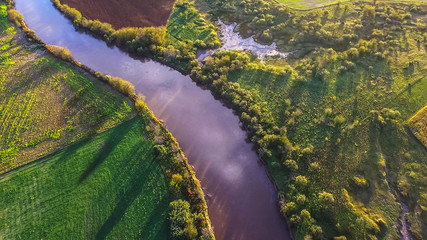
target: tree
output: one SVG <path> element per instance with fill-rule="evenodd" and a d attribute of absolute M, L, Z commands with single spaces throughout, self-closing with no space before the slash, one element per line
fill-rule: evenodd
<path fill-rule="evenodd" d="M 194 221 L 191 214 L 190 209 L 190 204 L 186 201 L 180 199 L 170 203 L 170 209 L 169 216 L 172 239 L 195 239 L 197 236 L 197 230 L 194 226 Z"/>
<path fill-rule="evenodd" d="M 285 165 L 289 170 L 294 171 L 298 170 L 298 165 L 295 160 L 286 160 L 285 163 Z"/>
<path fill-rule="evenodd" d="M 296 177 L 296 185 L 301 188 L 307 187 L 306 186 L 308 183 L 308 181 L 306 177 L 304 176 L 300 176 L 302 175 Z"/>
<path fill-rule="evenodd" d="M 335 201 L 334 197 L 332 193 L 328 193 L 328 192 L 323 191 L 318 194 L 318 197 L 321 209 L 322 208 L 329 208 Z"/>

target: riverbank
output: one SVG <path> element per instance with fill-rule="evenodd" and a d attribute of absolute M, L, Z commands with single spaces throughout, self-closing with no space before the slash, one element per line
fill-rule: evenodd
<path fill-rule="evenodd" d="M 177 184 L 176 189 L 172 194 L 176 199 L 184 199 L 192 204 L 191 214 L 195 215 L 194 223 L 197 230 L 197 236 L 203 239 L 214 239 L 207 212 L 207 208 L 203 193 L 199 181 L 195 178 L 195 174 L 184 155 L 177 142 L 170 133 L 148 108 L 142 99 L 136 95 L 131 85 L 123 80 L 98 73 L 92 70 L 88 67 L 67 56 L 64 60 L 68 61 L 73 64 L 84 69 L 97 78 L 110 84 L 127 97 L 132 100 L 139 115 L 146 119 L 147 131 L 149 131 L 153 139 L 157 139 L 156 142 L 157 159 L 161 162 L 163 170 L 168 177 L 168 181 L 172 181 L 174 176 L 181 176 L 182 180 Z M 18 17 L 16 23 L 21 26 L 23 30 L 30 39 L 40 45 L 39 46 L 57 55 L 59 51 L 54 51 L 34 34 L 25 24 L 22 18 Z M 12 5 L 8 6 L 12 9 Z"/>

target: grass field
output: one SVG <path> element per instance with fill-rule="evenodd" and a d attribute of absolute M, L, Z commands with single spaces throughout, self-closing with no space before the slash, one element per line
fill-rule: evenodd
<path fill-rule="evenodd" d="M 319 7 L 345 1 L 341 0 L 316 0 L 278 0 L 278 2 L 283 3 L 291 7 L 298 9 L 308 9 L 312 8 Z"/>
<path fill-rule="evenodd" d="M 117 124 L 135 113 L 130 102 L 114 92 L 103 83 L 79 69 L 56 59 L 50 54 L 36 45 L 30 43 L 13 27 L 9 25 L 6 16 L 6 8 L 5 4 L 0 4 L 1 9 L 0 24 L 0 160 L 0 173 L 32 161 L 40 157 L 53 152 L 84 137 L 101 132 Z"/>
<path fill-rule="evenodd" d="M 168 190 L 167 180 L 159 163 L 155 158 L 152 141 L 146 134 L 145 126 L 141 118 L 137 117 L 103 133 L 91 139 L 84 140 L 54 154 L 0 176 L 0 239 L 7 239 L 159 239 L 167 239 L 169 234 L 167 217 L 170 200 Z"/>
<path fill-rule="evenodd" d="M 425 107 L 415 114 L 409 121 L 409 125 L 411 130 L 416 137 L 427 147 L 427 106 L 425 106 Z"/>
<path fill-rule="evenodd" d="M 220 42 L 214 26 L 206 20 L 203 17 L 194 7 L 176 3 L 171 15 L 167 25 L 167 32 L 175 39 L 171 39 L 172 44 L 177 44 L 173 42 L 177 40 L 184 41 L 192 41 L 198 47 L 206 48 L 207 47 L 212 48 L 215 46 L 219 46 Z"/>

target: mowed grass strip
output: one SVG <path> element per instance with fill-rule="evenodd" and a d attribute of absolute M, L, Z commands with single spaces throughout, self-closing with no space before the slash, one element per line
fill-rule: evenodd
<path fill-rule="evenodd" d="M 167 218 L 170 200 L 168 190 L 167 180 L 160 165 L 155 159 L 155 154 L 153 150 L 153 141 L 151 137 L 147 137 L 144 122 L 139 116 L 88 140 L 84 140 L 50 156 L 0 176 L 0 239 L 167 239 L 169 234 Z"/>
<path fill-rule="evenodd" d="M 427 106 L 426 106 L 422 109 L 409 120 L 409 124 L 410 128 L 413 133 L 423 144 L 423 145 L 427 147 Z"/>
<path fill-rule="evenodd" d="M 0 143 L 0 173 L 4 172 L 44 156 L 87 136 L 100 133 L 135 115 L 132 104 L 105 84 L 76 67 L 55 58 L 38 45 L 30 43 L 26 40 L 22 33 L 8 24 L 6 6 L 0 2 Z"/>

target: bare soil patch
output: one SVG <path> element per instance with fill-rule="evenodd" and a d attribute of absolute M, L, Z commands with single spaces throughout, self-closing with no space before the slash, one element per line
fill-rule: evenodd
<path fill-rule="evenodd" d="M 165 26 L 169 17 L 175 0 L 83 0 L 61 0 L 61 3 L 65 4 L 80 11 L 84 17 L 93 20 L 98 20 L 109 23 L 116 29 L 127 27 L 138 27 L 161 26 Z"/>

